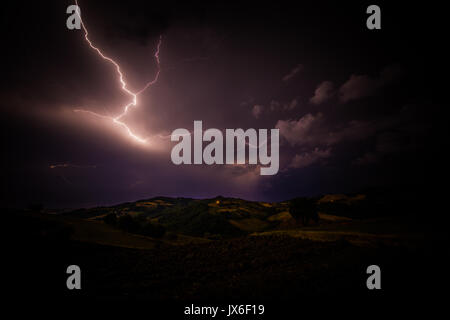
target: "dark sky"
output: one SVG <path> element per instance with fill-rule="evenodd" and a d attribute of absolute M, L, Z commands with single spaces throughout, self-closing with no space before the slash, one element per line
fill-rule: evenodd
<path fill-rule="evenodd" d="M 193 197 L 233 196 L 254 200 L 278 201 L 301 195 L 314 195 L 332 192 L 355 192 L 368 187 L 412 186 L 425 187 L 436 164 L 436 150 L 442 147 L 438 139 L 446 130 L 435 125 L 444 107 L 437 102 L 437 95 L 443 92 L 444 85 L 439 79 L 444 33 L 441 7 L 433 6 L 414 7 L 410 2 L 396 3 L 377 2 L 382 11 L 382 30 L 366 29 L 366 8 L 372 2 L 282 2 L 227 2 L 124 1 L 121 5 L 107 1 L 79 1 L 82 16 L 93 43 L 120 65 L 129 88 L 136 92 L 154 78 L 158 68 L 154 55 L 160 35 L 160 74 L 157 82 L 139 96 L 138 105 L 122 119 L 137 135 L 148 138 L 149 144 L 144 146 L 132 140 L 123 129 L 110 120 L 72 111 L 80 108 L 108 116 L 119 115 L 130 98 L 121 89 L 115 69 L 88 46 L 82 30 L 68 30 L 66 9 L 73 1 L 51 1 L 2 5 L 2 43 L 1 119 L 3 150 L 2 201 L 5 205 L 22 206 L 38 202 L 50 207 L 75 207 L 111 204 L 162 195 Z M 193 129 L 193 120 L 202 120 L 204 128 L 280 128 L 280 171 L 275 176 L 260 176 L 257 166 L 175 166 L 170 159 L 170 151 L 175 144 L 165 137 L 178 128 Z"/>

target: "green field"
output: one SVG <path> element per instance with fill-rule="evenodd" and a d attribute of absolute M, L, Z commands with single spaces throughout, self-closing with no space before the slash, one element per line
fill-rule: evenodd
<path fill-rule="evenodd" d="M 49 270 L 77 262 L 87 274 L 83 295 L 90 297 L 122 298 L 131 296 L 158 299 L 221 299 L 230 298 L 275 299 L 290 299 L 299 295 L 340 294 L 356 294 L 365 292 L 365 267 L 375 263 L 389 270 L 388 292 L 395 294 L 409 283 L 409 278 L 416 268 L 428 269 L 431 254 L 427 226 L 412 216 L 409 220 L 400 215 L 375 216 L 359 212 L 353 206 L 364 209 L 367 205 L 359 201 L 368 201 L 366 197 L 341 197 L 339 201 L 332 197 L 333 202 L 325 202 L 326 197 L 313 200 L 327 205 L 319 207 L 319 219 L 305 225 L 291 215 L 289 202 L 266 203 L 219 197 L 214 199 L 156 198 L 112 206 L 54 213 L 22 211 L 6 213 L 11 219 L 10 224 L 19 242 L 18 261 L 35 259 L 44 262 L 41 267 Z M 61 290 L 55 278 L 55 287 L 46 285 L 50 293 Z M 344 206 L 348 206 L 350 214 L 342 214 Z M 331 204 L 338 202 L 339 208 L 334 208 Z M 47 280 L 54 275 L 48 271 Z"/>

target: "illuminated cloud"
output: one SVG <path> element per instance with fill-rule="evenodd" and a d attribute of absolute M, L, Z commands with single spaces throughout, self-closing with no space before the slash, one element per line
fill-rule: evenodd
<path fill-rule="evenodd" d="M 252 113 L 255 118 L 258 119 L 262 113 L 264 109 L 265 108 L 261 105 L 254 105 L 252 109 Z"/>
<path fill-rule="evenodd" d="M 280 136 L 284 137 L 292 146 L 298 145 L 310 139 L 310 134 L 311 130 L 316 123 L 322 118 L 322 114 L 320 113 L 313 115 L 310 112 L 297 120 L 279 120 L 274 127 L 280 130 Z"/>
<path fill-rule="evenodd" d="M 68 163 L 63 163 L 61 164 L 53 164 L 49 165 L 50 170 L 51 169 L 66 168 L 82 168 L 80 169 L 87 168 L 94 168 L 94 169 L 98 166 L 94 165 L 80 165 Z"/>

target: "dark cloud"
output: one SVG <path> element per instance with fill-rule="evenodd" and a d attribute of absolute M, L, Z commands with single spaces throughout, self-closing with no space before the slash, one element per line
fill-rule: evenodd
<path fill-rule="evenodd" d="M 289 82 L 290 81 L 298 75 L 304 68 L 305 67 L 301 64 L 297 64 L 289 73 L 284 76 L 283 76 L 282 80 L 285 82 Z"/>
<path fill-rule="evenodd" d="M 314 147 L 319 145 L 324 146 L 331 146 L 344 141 L 352 141 L 363 140 L 377 131 L 378 123 L 353 120 L 343 124 L 338 124 L 334 125 L 329 123 L 323 113 L 320 112 L 314 115 L 309 113 L 296 120 L 278 120 L 276 126 L 280 131 L 280 136 L 286 140 L 292 146 L 307 146 Z"/>
<path fill-rule="evenodd" d="M 419 144 L 424 142 L 419 140 L 422 133 L 415 128 L 411 128 L 411 120 L 401 116 L 400 114 L 383 123 L 375 135 L 375 143 L 371 150 L 356 158 L 352 163 L 356 165 L 369 165 L 378 163 L 390 156 L 394 156 L 410 154 L 414 154 L 414 151 L 424 147 L 419 145 Z M 401 113 L 405 113 L 404 109 Z"/>
<path fill-rule="evenodd" d="M 314 164 L 317 162 L 327 158 L 331 157 L 331 150 L 330 148 L 322 150 L 321 151 L 319 148 L 315 148 L 311 151 L 300 154 L 296 154 L 293 158 L 289 166 L 291 168 L 304 168 Z"/>
<path fill-rule="evenodd" d="M 284 104 L 284 109 L 289 111 L 295 109 L 298 105 L 298 99 L 296 98 L 294 98 L 291 102 Z"/>
<path fill-rule="evenodd" d="M 352 74 L 348 80 L 340 87 L 338 92 L 339 96 L 339 100 L 343 103 L 363 98 L 374 95 L 378 90 L 387 85 L 391 83 L 397 79 L 401 73 L 400 67 L 396 66 L 390 66 L 383 69 L 378 77 L 371 77 L 367 75 L 360 75 Z"/>
<path fill-rule="evenodd" d="M 309 100 L 312 104 L 319 105 L 327 101 L 333 97 L 335 93 L 334 85 L 333 82 L 329 81 L 324 81 L 315 89 L 314 96 L 309 99 L 311 100 Z"/>
<path fill-rule="evenodd" d="M 280 102 L 275 100 L 271 100 L 270 105 L 270 111 L 277 111 L 280 107 L 281 106 Z"/>

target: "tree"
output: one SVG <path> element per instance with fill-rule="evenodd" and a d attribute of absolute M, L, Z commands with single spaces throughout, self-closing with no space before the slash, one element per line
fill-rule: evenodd
<path fill-rule="evenodd" d="M 141 233 L 143 235 L 155 238 L 162 238 L 166 232 L 166 231 L 165 227 L 160 224 L 156 223 L 147 222 L 142 228 Z"/>
<path fill-rule="evenodd" d="M 117 226 L 121 229 L 127 232 L 134 233 L 136 233 L 139 229 L 139 224 L 135 221 L 131 215 L 127 214 L 120 216 L 117 221 Z"/>
<path fill-rule="evenodd" d="M 311 219 L 317 223 L 319 219 L 317 208 L 317 204 L 315 199 L 309 198 L 297 198 L 290 201 L 289 210 L 292 217 L 297 221 L 301 221 L 303 225 L 307 225 Z"/>
<path fill-rule="evenodd" d="M 103 220 L 104 220 L 105 223 L 114 226 L 116 226 L 117 222 L 117 215 L 114 213 L 110 213 L 106 215 Z"/>

